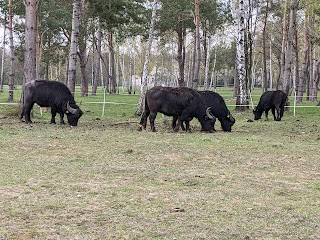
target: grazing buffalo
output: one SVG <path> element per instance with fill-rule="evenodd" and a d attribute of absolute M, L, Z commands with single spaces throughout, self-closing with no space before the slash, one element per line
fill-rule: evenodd
<path fill-rule="evenodd" d="M 268 91 L 264 93 L 263 93 L 257 106 L 253 109 L 254 119 L 255 120 L 259 120 L 264 112 L 267 119 L 268 121 L 268 112 L 271 108 L 275 121 L 280 121 L 283 116 L 284 112 L 284 107 L 287 100 L 287 96 L 283 91 L 279 90 L 275 91 Z"/>
<path fill-rule="evenodd" d="M 50 123 L 55 124 L 55 119 L 56 113 L 60 113 L 60 124 L 64 124 L 63 118 L 65 113 L 67 115 L 68 123 L 72 126 L 77 126 L 78 121 L 83 113 L 78 106 L 77 106 L 73 96 L 67 86 L 60 82 L 54 81 L 40 80 L 36 80 L 25 84 L 23 91 L 23 105 L 21 114 L 20 118 L 22 119 L 24 115 L 25 123 L 32 123 L 30 116 L 30 113 L 34 104 L 37 103 L 41 107 L 51 107 L 51 111 L 52 117 Z"/>
<path fill-rule="evenodd" d="M 203 102 L 200 95 L 197 91 L 190 88 L 184 87 L 165 87 L 157 86 L 147 91 L 145 99 L 145 109 L 140 122 L 141 128 L 145 129 L 147 124 L 147 119 L 149 115 L 150 124 L 152 131 L 156 131 L 154 124 L 155 119 L 158 112 L 162 113 L 169 116 L 179 116 L 178 125 L 175 129 L 177 132 L 182 122 L 187 120 L 190 117 L 196 117 L 199 121 L 201 125 L 203 131 L 213 132 L 214 130 L 215 117 L 212 114 L 209 107 Z"/>
<path fill-rule="evenodd" d="M 211 108 L 211 113 L 220 121 L 223 131 L 231 132 L 231 127 L 235 124 L 235 120 L 228 109 L 223 98 L 217 93 L 210 91 L 198 91 L 201 97 L 201 98 L 207 106 Z M 190 126 L 189 122 L 193 119 L 191 118 L 190 118 L 185 122 L 186 126 L 186 130 L 183 125 L 182 123 L 181 127 L 182 129 L 188 131 L 190 127 Z M 177 118 L 175 115 L 173 118 L 172 127 L 175 128 L 176 126 L 176 122 Z"/>

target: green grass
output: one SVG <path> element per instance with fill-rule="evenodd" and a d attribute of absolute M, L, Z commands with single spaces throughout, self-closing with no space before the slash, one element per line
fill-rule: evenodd
<path fill-rule="evenodd" d="M 246 239 L 320 239 L 320 148 L 320 113 L 319 108 L 298 108 L 295 117 L 292 111 L 286 112 L 281 122 L 263 120 L 252 122 L 246 121 L 253 118 L 251 111 L 239 113 L 231 109 L 236 121 L 231 133 L 222 132 L 218 121 L 214 134 L 199 132 L 200 126 L 196 119 L 191 122 L 193 133 L 174 133 L 170 128 L 170 118 L 158 115 L 156 121 L 157 133 L 150 132 L 149 123 L 146 131 L 137 131 L 139 118 L 134 116 L 139 95 L 107 95 L 106 101 L 126 104 L 106 104 L 105 116 L 101 117 L 102 105 L 88 102 L 102 102 L 101 94 L 96 97 L 83 98 L 75 96 L 78 103 L 82 100 L 81 109 L 85 112 L 77 127 L 50 125 L 50 113 L 46 112 L 41 116 L 36 107 L 32 125 L 24 124 L 11 114 L 17 111 L 17 106 L 0 106 L 0 239 Z M 5 102 L 6 94 L 0 94 L 0 102 Z M 230 98 L 225 97 L 228 105 L 234 105 Z"/>

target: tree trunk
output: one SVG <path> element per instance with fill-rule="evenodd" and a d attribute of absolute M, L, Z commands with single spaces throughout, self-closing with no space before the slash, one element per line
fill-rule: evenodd
<path fill-rule="evenodd" d="M 87 64 L 87 59 L 88 57 L 86 53 L 86 46 L 82 49 L 78 49 L 80 50 L 79 55 L 79 59 L 81 74 L 81 96 L 88 96 L 88 74 L 86 66 Z"/>
<path fill-rule="evenodd" d="M 194 32 L 194 34 L 193 39 L 194 39 L 193 43 L 192 56 L 191 61 L 190 78 L 190 84 L 191 82 L 190 86 L 192 89 L 193 85 L 193 81 L 195 74 L 195 69 L 196 57 L 197 53 L 196 48 L 197 43 L 196 40 L 196 32 Z"/>
<path fill-rule="evenodd" d="M 108 33 L 108 39 L 110 55 L 110 71 L 111 89 L 111 93 L 116 93 L 116 82 L 115 65 L 115 54 L 113 44 L 113 34 L 110 29 L 110 31 Z"/>
<path fill-rule="evenodd" d="M 297 0 L 293 0 L 291 1 L 290 12 L 290 16 L 288 33 L 287 46 L 285 58 L 284 80 L 283 85 L 284 92 L 288 95 L 289 95 L 290 88 L 291 84 L 291 80 L 292 74 L 291 75 L 292 55 L 292 49 L 293 45 L 294 31 L 296 23 L 296 18 L 297 4 L 298 4 Z"/>
<path fill-rule="evenodd" d="M 295 60 L 295 76 L 293 80 L 294 84 L 294 89 L 293 89 L 295 93 L 297 93 L 297 89 L 296 87 L 299 83 L 299 53 L 298 36 L 297 28 L 296 24 L 294 24 L 295 28 L 294 29 L 294 44 Z"/>
<path fill-rule="evenodd" d="M 314 61 L 313 74 L 312 80 L 310 82 L 310 96 L 309 101 L 310 101 L 314 102 L 317 101 L 317 92 L 319 84 L 320 78 L 320 59 Z"/>
<path fill-rule="evenodd" d="M 8 25 L 9 33 L 10 51 L 10 66 L 9 85 L 9 96 L 8 100 L 9 102 L 13 102 L 14 92 L 14 87 L 15 69 L 14 63 L 15 59 L 14 47 L 13 36 L 13 23 L 12 4 L 12 0 L 9 0 L 9 27 Z M 26 21 L 26 27 L 27 25 L 27 19 Z M 27 43 L 27 38 L 26 41 Z"/>
<path fill-rule="evenodd" d="M 211 46 L 210 37 L 207 37 L 207 41 L 205 42 L 207 42 L 206 53 L 205 70 L 204 77 L 205 77 L 204 82 L 204 89 L 207 90 L 209 89 L 209 71 L 210 55 L 210 50 Z"/>
<path fill-rule="evenodd" d="M 265 92 L 268 90 L 268 86 L 267 67 L 267 62 L 266 49 L 267 33 L 267 29 L 268 13 L 269 1 L 267 0 L 266 4 L 266 9 L 264 21 L 263 36 L 263 87 L 262 91 Z M 271 59 L 271 56 L 270 57 Z"/>
<path fill-rule="evenodd" d="M 92 95 L 96 95 L 97 88 L 100 81 L 100 75 L 101 57 L 100 59 L 101 53 L 101 30 L 100 21 L 98 21 L 98 28 L 96 37 L 95 42 L 96 43 L 94 47 L 94 68 L 93 80 L 92 91 Z"/>
<path fill-rule="evenodd" d="M 80 13 L 81 5 L 81 0 L 73 0 L 73 9 L 72 26 L 71 41 L 70 46 L 69 59 L 68 76 L 68 80 L 67 84 L 69 89 L 74 96 L 75 89 L 76 77 L 77 56 L 78 42 L 78 40 L 80 29 L 79 30 L 80 25 L 80 21 L 81 11 Z"/>
<path fill-rule="evenodd" d="M 3 92 L 4 76 L 5 76 L 4 71 L 5 52 L 6 38 L 6 27 L 7 15 L 5 14 L 4 18 L 3 35 L 2 53 L 1 58 L 1 74 L 0 78 L 1 76 L 0 87 L 0 92 Z"/>
<path fill-rule="evenodd" d="M 303 55 L 303 59 L 301 71 L 299 78 L 299 81 L 296 87 L 297 87 L 297 102 L 300 103 L 302 102 L 303 95 L 305 83 L 307 82 L 309 70 L 309 63 L 310 65 L 309 58 L 309 49 L 310 45 L 309 36 L 309 32 L 308 27 L 309 29 L 308 21 L 309 23 L 309 14 L 308 16 L 306 12 L 306 16 L 304 24 L 304 40 Z"/>
<path fill-rule="evenodd" d="M 150 56 L 151 49 L 154 32 L 154 27 L 156 19 L 157 7 L 158 3 L 157 0 L 154 0 L 153 3 L 152 13 L 150 29 L 149 28 L 149 33 L 147 45 L 146 52 L 145 60 L 143 68 L 142 76 L 142 80 L 140 90 L 140 96 L 138 106 L 135 114 L 140 116 L 142 114 L 143 106 L 144 101 L 146 92 L 145 91 L 145 87 L 147 83 L 148 68 Z"/>
<path fill-rule="evenodd" d="M 312 84 L 314 69 L 315 58 L 314 53 L 314 46 L 313 41 L 310 41 L 309 56 L 309 61 L 310 65 L 308 66 L 310 67 L 309 71 L 310 73 L 306 83 L 307 93 L 307 101 L 310 101 L 310 99 L 312 92 Z M 310 19 L 310 25 L 312 21 L 313 22 L 314 21 Z"/>
<path fill-rule="evenodd" d="M 232 1 L 232 13 L 234 21 L 234 25 L 237 29 L 236 46 L 237 50 L 236 57 L 237 78 L 239 82 L 239 95 L 237 98 L 237 110 L 244 111 L 247 107 L 247 86 L 245 80 L 245 68 L 246 70 L 245 61 L 244 41 L 245 27 L 245 17 L 244 2 L 240 0 L 238 12 L 237 10 L 236 12 L 236 7 L 235 2 Z"/>
<path fill-rule="evenodd" d="M 26 8 L 25 23 L 25 56 L 24 71 L 25 83 L 29 82 L 36 79 L 36 30 L 37 28 L 36 23 L 37 9 L 39 1 L 35 0 L 24 0 L 25 10 Z"/>
<path fill-rule="evenodd" d="M 280 73 L 280 78 L 284 79 L 285 66 L 286 48 L 286 44 L 288 35 L 287 18 L 287 0 L 285 0 L 284 5 L 283 21 L 282 34 L 281 56 L 280 63 L 281 68 Z M 279 85 L 279 82 L 278 83 Z"/>
<path fill-rule="evenodd" d="M 184 81 L 185 59 L 185 41 L 186 29 L 180 26 L 177 32 L 178 34 L 178 52 L 177 59 L 179 67 L 179 74 L 178 83 L 179 87 L 183 87 L 185 85 Z"/>
<path fill-rule="evenodd" d="M 196 48 L 197 58 L 195 63 L 194 74 L 193 83 L 193 87 L 194 89 L 198 89 L 199 80 L 200 74 L 201 54 L 200 35 L 200 28 L 199 23 L 200 25 L 199 7 L 199 0 L 195 0 L 195 18 L 196 34 L 195 38 L 196 44 Z"/>

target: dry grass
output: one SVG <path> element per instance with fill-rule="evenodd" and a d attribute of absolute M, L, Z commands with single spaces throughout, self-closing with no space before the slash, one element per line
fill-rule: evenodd
<path fill-rule="evenodd" d="M 267 121 L 247 122 L 253 116 L 249 113 L 234 113 L 237 121 L 232 133 L 222 132 L 218 123 L 217 132 L 210 134 L 198 132 L 199 123 L 192 121 L 193 133 L 172 133 L 168 118 L 157 117 L 156 124 L 159 132 L 137 131 L 137 123 L 113 124 L 128 120 L 131 112 L 119 113 L 123 118 L 102 118 L 92 111 L 87 111 L 76 128 L 49 124 L 49 115 L 35 117 L 35 122 L 31 127 L 11 117 L 1 117 L 0 125 L 0 239 L 320 239 L 320 118 L 319 109 L 312 113 L 299 113 L 298 118 L 286 113 L 282 122 Z M 131 118 L 131 123 L 139 120 Z"/>

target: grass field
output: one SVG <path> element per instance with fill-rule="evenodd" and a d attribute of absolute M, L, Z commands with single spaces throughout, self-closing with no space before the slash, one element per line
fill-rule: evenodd
<path fill-rule="evenodd" d="M 252 112 L 235 112 L 233 107 L 229 107 L 236 120 L 232 133 L 222 132 L 217 120 L 216 132 L 211 134 L 199 132 L 200 126 L 196 120 L 191 121 L 192 133 L 174 133 L 170 128 L 170 118 L 158 115 L 156 120 L 157 132 L 151 133 L 149 123 L 146 131 L 137 131 L 139 118 L 134 116 L 138 99 L 138 95 L 107 95 L 106 113 L 102 118 L 102 93 L 95 97 L 76 98 L 77 102 L 82 101 L 81 109 L 85 112 L 77 127 L 50 125 L 50 113 L 46 112 L 41 116 L 36 106 L 33 119 L 34 124 L 28 125 L 19 121 L 16 115 L 18 111 L 18 105 L 0 105 L 0 239 L 282 239 L 320 239 L 320 108 L 313 108 L 314 104 L 304 102 L 298 106 L 295 117 L 292 110 L 286 112 L 281 122 L 263 120 L 248 122 L 253 116 Z M 234 105 L 228 96 L 232 92 L 221 89 L 220 93 L 225 97 L 227 105 Z M 0 103 L 6 102 L 7 93 L 0 93 Z M 254 92 L 254 104 L 258 101 L 261 90 Z M 19 99 L 19 95 L 15 93 L 15 99 Z"/>

